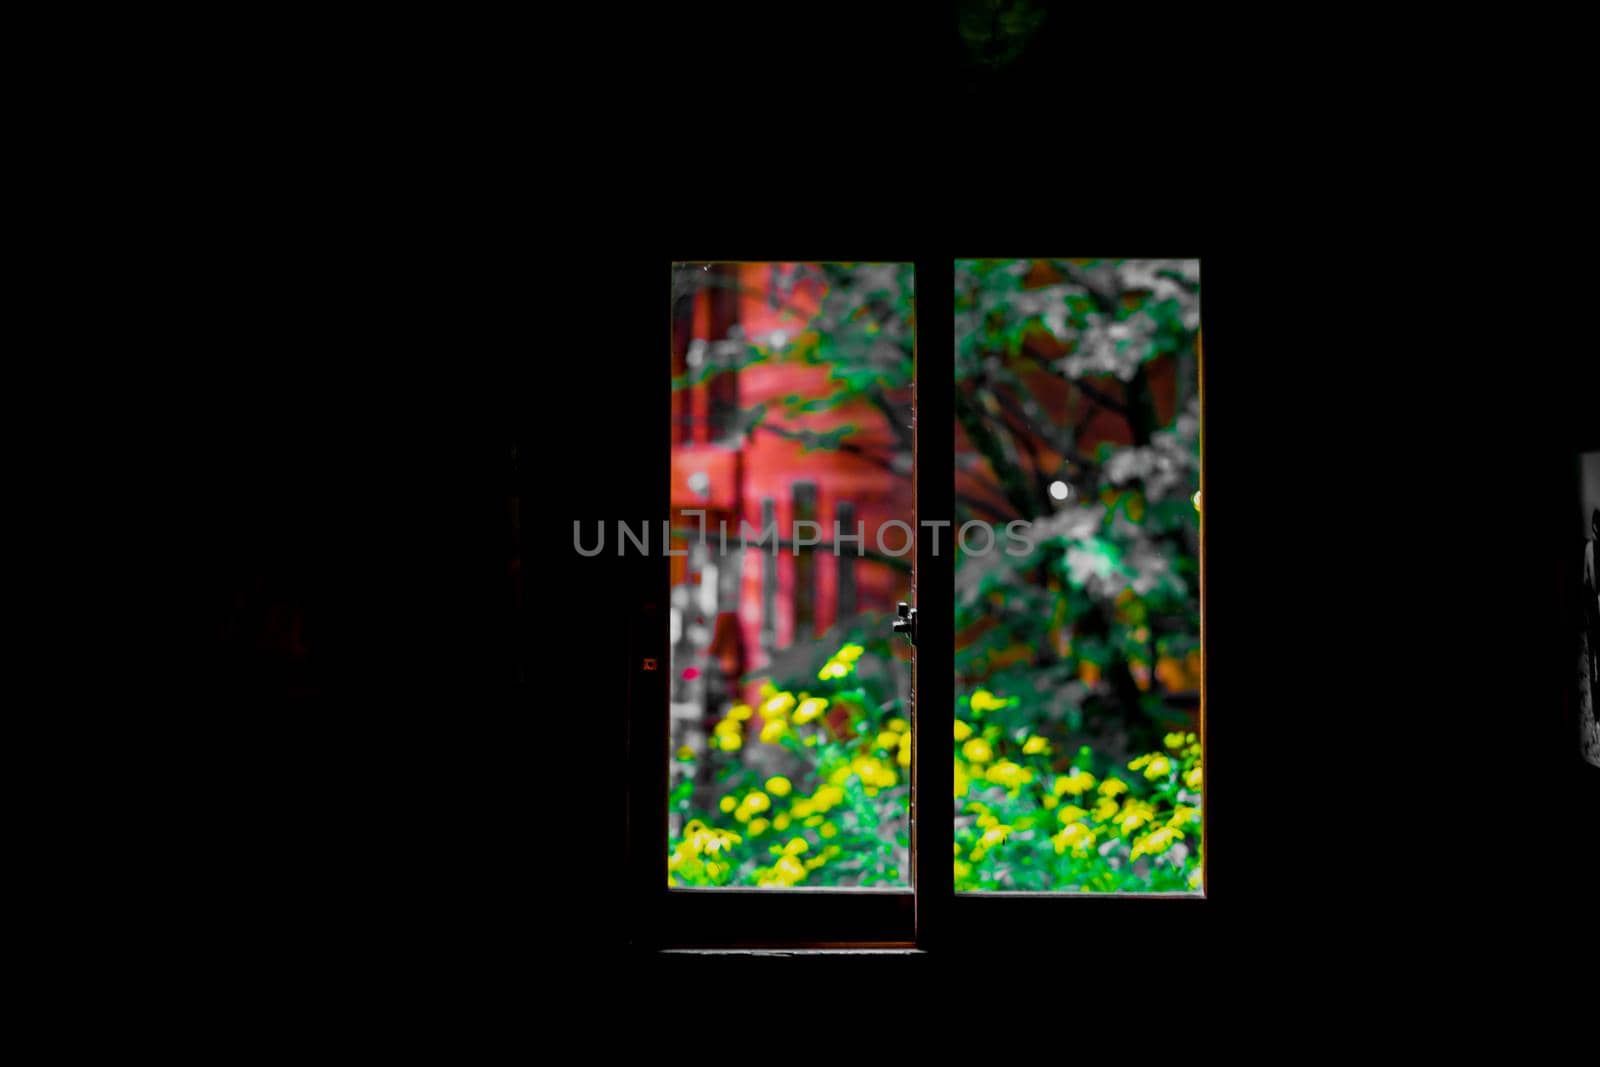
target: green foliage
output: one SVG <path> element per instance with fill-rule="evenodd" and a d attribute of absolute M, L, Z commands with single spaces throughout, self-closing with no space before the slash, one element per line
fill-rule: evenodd
<path fill-rule="evenodd" d="M 670 866 L 674 885 L 904 885 L 909 874 L 909 842 L 905 834 L 909 800 L 909 727 L 894 661 L 882 636 L 841 645 L 798 645 L 773 663 L 773 674 L 783 685 L 764 684 L 759 706 L 736 705 L 715 728 L 705 757 L 686 749 L 678 754 L 690 783 L 697 759 L 708 759 L 720 794 L 716 811 L 695 810 L 691 791 L 680 787 L 669 797 L 672 810 L 684 818 L 685 832 L 672 840 Z M 771 746 L 787 755 L 788 774 L 770 774 L 745 757 L 751 746 Z M 817 648 L 839 648 L 819 664 Z"/>
<path fill-rule="evenodd" d="M 1198 883 L 1200 753 L 1191 722 L 1199 685 L 1199 542 L 1198 269 L 1193 261 L 991 261 L 956 264 L 956 415 L 969 449 L 957 466 L 980 491 L 957 495 L 958 523 L 986 522 L 1004 548 L 1008 521 L 1026 522 L 1027 552 L 957 553 L 957 881 L 960 888 L 1079 889 L 1090 891 L 1193 889 Z M 814 644 L 779 652 L 759 708 L 737 707 L 717 727 L 707 759 L 730 808 L 699 812 L 689 790 L 672 795 L 687 828 L 672 843 L 677 884 L 903 885 L 908 861 L 904 841 L 885 844 L 884 827 L 902 824 L 907 803 L 903 704 L 882 618 L 840 628 L 828 648 L 860 649 L 846 665 L 837 654 L 819 664 Z M 835 389 L 822 399 L 789 398 L 750 421 L 817 448 L 852 448 L 852 426 L 817 434 L 788 420 L 862 399 L 879 409 L 897 432 L 911 424 L 913 308 L 910 267 L 814 267 L 828 287 L 816 316 L 778 351 L 748 345 L 740 359 L 791 359 L 827 366 Z M 779 804 L 742 754 L 757 745 L 778 745 L 790 758 L 792 792 Z M 1090 439 L 1087 427 L 1109 415 L 1121 425 L 1121 443 Z M 1151 381 L 1158 370 L 1176 382 L 1175 397 L 1159 402 Z M 1049 487 L 1058 480 L 1071 487 L 1067 500 L 1055 500 Z"/>
<path fill-rule="evenodd" d="M 964 464 L 1004 505 L 958 500 L 961 521 L 1027 521 L 1030 552 L 1019 557 L 1000 552 L 957 559 L 957 677 L 968 686 L 987 684 L 1018 695 L 1039 721 L 1060 722 L 1111 752 L 1149 748 L 1162 732 L 1184 721 L 1162 694 L 1198 688 L 1198 513 L 1192 499 L 1199 487 L 1198 394 L 1192 387 L 1198 319 L 1198 275 L 1193 261 L 1049 261 L 1040 272 L 1028 261 L 960 261 L 956 270 L 957 412 L 973 450 Z M 1170 423 L 1158 426 L 1147 367 L 1159 359 L 1175 362 L 1178 407 Z M 1080 448 L 1085 423 L 1098 411 L 1120 417 L 1130 443 Z M 1066 385 L 1067 404 L 1041 404 L 1032 382 Z M 1071 487 L 1067 501 L 1053 500 L 1048 487 L 1058 480 Z"/>
<path fill-rule="evenodd" d="M 710 753 L 720 794 L 715 811 L 695 810 L 690 789 L 678 786 L 669 799 L 685 828 L 669 842 L 669 885 L 860 886 L 906 884 L 910 859 L 907 820 L 911 738 L 889 656 L 852 641 L 813 670 L 763 688 L 760 706 L 736 705 L 715 729 Z M 958 699 L 953 751 L 956 807 L 954 874 L 956 889 L 1190 892 L 1200 888 L 1200 748 L 1195 733 L 1178 730 L 1164 736 L 1162 746 L 1120 766 L 1084 746 L 1066 750 L 1062 733 L 1031 719 L 1033 710 L 1020 698 L 978 689 Z M 760 773 L 742 756 L 749 744 L 786 750 L 796 769 L 783 776 Z M 684 749 L 678 759 L 691 767 L 702 756 Z"/>
<path fill-rule="evenodd" d="M 957 30 L 972 59 L 984 68 L 997 69 L 1012 63 L 1021 56 L 1028 42 L 1044 22 L 1048 12 L 1042 7 L 1027 0 L 959 0 L 957 11 Z"/>

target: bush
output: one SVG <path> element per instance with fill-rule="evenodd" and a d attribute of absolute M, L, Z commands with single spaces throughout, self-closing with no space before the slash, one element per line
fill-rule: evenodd
<path fill-rule="evenodd" d="M 851 640 L 806 678 L 762 686 L 759 706 L 737 705 L 714 727 L 707 754 L 679 749 L 685 777 L 673 790 L 671 805 L 686 818 L 683 832 L 669 840 L 670 886 L 864 886 L 906 884 L 909 873 L 908 809 L 911 744 L 902 699 L 885 695 L 893 680 L 892 657 Z M 1193 732 L 1169 732 L 1162 747 L 1115 767 L 1085 746 L 1069 749 L 1063 737 L 1017 720 L 1021 698 L 979 689 L 958 698 L 953 746 L 956 808 L 954 875 L 957 890 L 1187 891 L 1200 888 L 1200 746 Z M 715 812 L 690 810 L 696 761 L 709 758 L 722 793 Z M 779 746 L 797 769 L 793 774 L 764 776 L 739 756 L 746 746 Z"/>

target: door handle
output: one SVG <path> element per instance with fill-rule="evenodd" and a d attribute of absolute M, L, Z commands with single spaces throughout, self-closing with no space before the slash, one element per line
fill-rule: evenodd
<path fill-rule="evenodd" d="M 896 612 L 897 616 L 892 625 L 892 631 L 896 633 L 905 633 L 914 647 L 917 637 L 917 609 L 902 601 L 897 603 Z"/>

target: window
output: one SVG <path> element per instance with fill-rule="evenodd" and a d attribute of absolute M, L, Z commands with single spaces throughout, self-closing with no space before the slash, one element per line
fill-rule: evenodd
<path fill-rule="evenodd" d="M 928 260 L 906 263 L 674 262 L 671 269 L 672 457 L 655 501 L 666 518 L 631 635 L 630 819 L 637 944 L 953 945 L 993 922 L 1023 921 L 1069 895 L 1201 899 L 1202 879 L 1198 265 L 1194 260 Z M 890 627 L 900 603 L 914 609 L 899 630 Z"/>

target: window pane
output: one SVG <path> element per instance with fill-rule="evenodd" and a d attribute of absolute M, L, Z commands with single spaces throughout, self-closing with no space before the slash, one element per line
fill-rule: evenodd
<path fill-rule="evenodd" d="M 669 885 L 684 887 L 905 887 L 909 877 L 910 645 L 890 630 L 896 602 L 907 598 L 914 555 L 912 494 L 913 278 L 910 264 L 683 263 L 673 266 L 672 550 L 671 634 L 671 771 L 668 810 Z"/>
<path fill-rule="evenodd" d="M 957 891 L 1199 892 L 1201 839 L 1199 536 L 1199 263 L 1192 260 L 981 260 L 956 263 L 956 508 L 961 528 L 956 565 L 955 883 Z"/>

